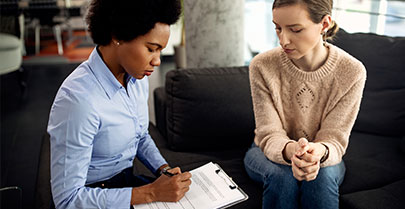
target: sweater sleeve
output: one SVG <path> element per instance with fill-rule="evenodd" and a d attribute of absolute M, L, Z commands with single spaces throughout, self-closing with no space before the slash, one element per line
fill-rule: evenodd
<path fill-rule="evenodd" d="M 252 63 L 250 66 L 250 81 L 256 126 L 254 143 L 259 146 L 268 159 L 276 163 L 289 165 L 290 163 L 286 162 L 283 157 L 282 152 L 288 142 L 295 142 L 289 138 L 283 126 L 279 113 L 275 107 L 275 105 L 269 89 L 269 83 L 266 82 L 260 71 L 262 66 Z"/>
<path fill-rule="evenodd" d="M 349 137 L 360 107 L 361 100 L 366 77 L 364 72 L 359 80 L 352 85 L 348 90 L 335 104 L 329 111 L 321 122 L 320 129 L 316 134 L 314 142 L 320 142 L 328 147 L 329 151 L 329 155 L 327 159 L 321 165 L 321 167 L 331 166 L 340 163 L 348 145 Z"/>

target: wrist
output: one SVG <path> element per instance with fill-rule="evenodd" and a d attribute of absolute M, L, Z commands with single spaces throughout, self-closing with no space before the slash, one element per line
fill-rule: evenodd
<path fill-rule="evenodd" d="M 324 145 L 326 144 L 321 143 L 325 149 L 324 153 L 320 160 L 320 163 L 322 163 L 326 161 L 329 156 L 329 150 L 328 146 Z"/>
<path fill-rule="evenodd" d="M 172 168 L 167 164 L 163 164 L 165 165 L 160 166 L 155 173 L 156 176 L 161 176 L 164 170 L 166 170 L 166 171 Z"/>
<path fill-rule="evenodd" d="M 146 190 L 145 192 L 145 196 L 146 194 L 145 199 L 146 203 L 148 203 L 156 201 L 155 193 L 155 189 L 154 189 L 155 187 L 152 182 L 151 184 L 145 185 Z"/>
<path fill-rule="evenodd" d="M 290 150 L 294 150 L 290 147 L 294 145 L 293 142 L 288 142 L 285 146 L 282 152 L 283 157 L 286 162 L 291 163 L 291 159 L 293 155 L 293 152 Z"/>
<path fill-rule="evenodd" d="M 132 190 L 131 201 L 131 205 L 148 203 L 153 202 L 155 197 L 154 192 L 153 186 L 152 184 L 148 184 L 140 187 L 133 187 Z"/>
<path fill-rule="evenodd" d="M 159 169 L 158 176 L 160 176 L 168 170 L 173 169 L 168 165 L 161 167 L 161 169 Z"/>

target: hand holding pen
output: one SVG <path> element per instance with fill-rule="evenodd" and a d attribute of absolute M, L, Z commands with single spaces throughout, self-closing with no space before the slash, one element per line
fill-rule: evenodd
<path fill-rule="evenodd" d="M 191 182 L 190 177 L 191 179 L 191 173 L 187 172 L 182 173 L 179 167 L 171 168 L 162 170 L 162 175 L 155 181 L 151 185 L 153 189 L 153 192 L 155 199 L 154 201 L 175 202 L 180 200 L 185 194 L 189 189 Z"/>
<path fill-rule="evenodd" d="M 167 165 L 163 167 L 160 171 L 160 175 L 165 175 L 170 177 L 175 175 L 181 173 L 181 171 L 179 167 L 173 168 L 171 168 L 171 167 Z"/>

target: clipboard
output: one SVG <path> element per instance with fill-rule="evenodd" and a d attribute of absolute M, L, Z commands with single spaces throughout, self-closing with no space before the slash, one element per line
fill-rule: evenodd
<path fill-rule="evenodd" d="M 218 169 L 214 171 L 219 175 L 223 174 L 224 176 L 224 180 L 229 182 L 229 188 L 233 190 L 234 189 L 236 189 L 245 197 L 241 199 L 234 202 L 233 202 L 221 207 L 218 207 L 221 209 L 228 208 L 242 202 L 247 200 L 249 197 L 233 180 L 232 178 L 228 176 L 226 172 L 221 168 L 219 164 L 215 163 L 212 163 L 218 167 Z"/>
<path fill-rule="evenodd" d="M 192 173 L 190 189 L 180 201 L 176 202 L 155 202 L 138 205 L 133 205 L 135 209 L 207 209 L 228 208 L 248 199 L 248 195 L 235 183 L 217 163 L 210 162 L 188 172 Z"/>

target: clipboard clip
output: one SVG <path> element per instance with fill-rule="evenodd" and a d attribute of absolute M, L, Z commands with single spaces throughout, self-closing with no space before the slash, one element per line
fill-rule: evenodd
<path fill-rule="evenodd" d="M 219 176 L 228 184 L 230 189 L 232 189 L 232 190 L 237 188 L 236 184 L 232 181 L 232 179 L 223 172 L 221 172 L 221 169 L 217 169 L 216 171 L 215 169 L 215 173 L 219 175 L 217 176 Z"/>

